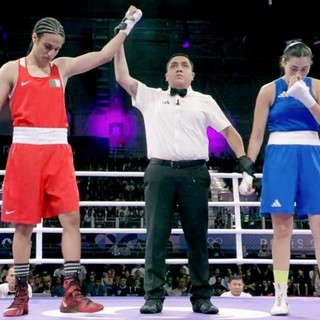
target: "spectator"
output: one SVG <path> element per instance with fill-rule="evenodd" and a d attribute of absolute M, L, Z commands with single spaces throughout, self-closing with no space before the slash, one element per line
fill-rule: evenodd
<path fill-rule="evenodd" d="M 61 278 L 63 275 L 63 270 L 64 266 L 63 264 L 61 265 L 54 270 L 53 275 L 54 278 Z"/>
<path fill-rule="evenodd" d="M 269 249 L 267 244 L 261 244 L 260 248 L 257 255 L 259 256 L 257 257 L 271 257 L 271 250 Z"/>
<path fill-rule="evenodd" d="M 115 286 L 114 291 L 115 296 L 127 296 L 131 295 L 131 289 L 129 285 L 127 283 L 127 278 L 123 276 L 120 279 L 119 284 Z"/>
<path fill-rule="evenodd" d="M 316 273 L 315 271 L 312 279 L 313 287 L 312 285 L 313 291 L 313 296 L 320 297 L 320 277 L 319 268 Z"/>
<path fill-rule="evenodd" d="M 140 271 L 141 276 L 144 277 L 145 272 L 145 268 L 140 264 L 137 264 L 133 269 L 132 267 L 131 274 L 133 276 L 137 275 L 136 274 L 137 269 L 139 271 Z"/>
<path fill-rule="evenodd" d="M 63 297 L 65 292 L 65 289 L 63 285 L 62 279 L 59 277 L 53 277 L 53 279 L 51 289 L 51 296 L 54 297 Z"/>
<path fill-rule="evenodd" d="M 88 293 L 93 291 L 94 289 L 96 276 L 94 272 L 91 272 L 88 278 L 88 281 L 84 283 L 84 290 L 86 295 L 88 295 Z"/>
<path fill-rule="evenodd" d="M 209 258 L 220 258 L 224 257 L 224 254 L 219 243 L 218 242 L 214 242 L 211 246 L 210 244 L 208 248 L 209 254 Z"/>
<path fill-rule="evenodd" d="M 165 296 L 169 296 L 172 295 L 173 285 L 173 279 L 172 275 L 167 275 L 166 282 L 163 287 L 165 295 Z"/>
<path fill-rule="evenodd" d="M 299 267 L 297 277 L 296 275 L 294 284 L 295 283 L 297 290 L 297 295 L 300 296 L 307 296 L 309 295 L 310 287 L 311 283 L 309 277 L 307 277 L 304 275 L 304 271 L 300 268 Z"/>
<path fill-rule="evenodd" d="M 224 287 L 228 288 L 228 285 L 230 280 L 233 275 L 232 269 L 231 268 L 227 268 L 225 276 L 222 278 L 222 282 L 221 282 Z"/>
<path fill-rule="evenodd" d="M 88 287 L 86 292 L 87 296 L 107 296 L 108 294 L 107 289 L 105 286 L 101 284 L 101 279 L 99 279 L 95 278 L 93 284 Z"/>
<path fill-rule="evenodd" d="M 244 284 L 242 276 L 238 275 L 234 275 L 236 276 L 232 276 L 229 278 L 228 287 L 229 291 L 221 293 L 221 297 L 251 297 L 253 296 L 249 293 L 244 292 Z"/>
<path fill-rule="evenodd" d="M 171 292 L 171 296 L 188 296 L 189 294 L 187 286 L 187 282 L 185 277 L 183 276 L 181 276 L 178 280 L 178 282 L 177 287 L 172 290 Z"/>
<path fill-rule="evenodd" d="M 34 293 L 38 291 L 43 285 L 42 280 L 41 282 L 41 278 L 39 274 L 35 274 L 34 276 L 34 280 L 33 287 L 32 285 L 33 291 Z"/>
<path fill-rule="evenodd" d="M 244 292 L 250 293 L 252 295 L 256 295 L 256 282 L 252 275 L 250 268 L 246 270 L 244 276 L 243 274 L 244 288 Z"/>
<path fill-rule="evenodd" d="M 36 293 L 40 293 L 47 294 L 51 295 L 52 282 L 52 278 L 50 274 L 46 271 L 44 271 L 41 276 L 41 280 L 42 286 L 40 286 L 33 292 Z"/>
<path fill-rule="evenodd" d="M 6 277 L 8 273 L 8 265 L 2 265 L 0 268 L 0 283 L 5 282 L 6 282 Z"/>
<path fill-rule="evenodd" d="M 214 293 L 215 296 L 219 296 L 227 290 L 227 288 L 223 286 L 221 282 L 222 282 L 222 278 L 221 276 L 217 276 L 216 279 L 215 283 L 212 286 Z"/>
<path fill-rule="evenodd" d="M 139 277 L 135 277 L 133 280 L 133 284 L 131 286 L 131 295 L 134 296 L 144 296 L 145 292 L 144 288 L 143 287 L 143 278 Z"/>
<path fill-rule="evenodd" d="M 211 286 L 215 284 L 217 277 L 221 277 L 221 273 L 219 268 L 217 267 L 216 267 L 213 273 L 209 278 L 209 283 Z"/>
<path fill-rule="evenodd" d="M 6 282 L 0 284 L 0 298 L 5 298 L 10 297 L 14 298 L 15 294 L 15 277 L 14 268 L 12 265 L 7 271 L 7 273 L 5 277 Z M 32 288 L 30 284 L 28 284 L 28 295 L 30 299 L 32 296 Z"/>
<path fill-rule="evenodd" d="M 275 292 L 273 284 L 274 283 L 269 280 L 263 280 L 262 282 L 261 295 L 264 296 L 274 296 Z"/>
<path fill-rule="evenodd" d="M 110 269 L 106 271 L 108 272 L 103 272 L 102 275 L 101 280 L 101 284 L 104 285 L 107 291 L 107 295 L 110 296 L 114 295 L 113 294 L 113 288 L 115 275 L 115 271 L 114 269 Z"/>

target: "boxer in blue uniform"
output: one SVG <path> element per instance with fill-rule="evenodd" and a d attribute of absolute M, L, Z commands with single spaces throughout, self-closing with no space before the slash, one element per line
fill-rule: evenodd
<path fill-rule="evenodd" d="M 302 219 L 308 218 L 313 237 L 317 262 L 320 266 L 320 143 L 318 134 L 320 119 L 320 80 L 308 76 L 313 60 L 312 50 L 304 43 L 300 41 L 290 41 L 284 50 L 280 60 L 280 66 L 283 73 L 281 77 L 262 86 L 258 94 L 255 108 L 253 125 L 248 148 L 247 156 L 254 162 L 258 155 L 265 137 L 266 128 L 268 129 L 269 135 L 264 157 L 260 211 L 262 215 L 271 215 L 273 230 L 272 254 L 273 260 L 275 295 L 275 302 L 271 310 L 271 315 L 289 315 L 289 306 L 287 298 L 287 285 L 290 263 L 290 248 L 295 214 Z M 240 193 L 245 194 L 252 193 L 254 189 L 252 185 L 253 177 L 243 172 L 243 179 L 240 186 Z"/>

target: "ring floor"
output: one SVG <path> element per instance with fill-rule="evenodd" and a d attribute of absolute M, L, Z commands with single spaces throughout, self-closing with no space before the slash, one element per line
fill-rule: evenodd
<path fill-rule="evenodd" d="M 267 319 L 279 320 L 283 319 L 290 320 L 320 320 L 320 307 L 319 298 L 309 297 L 289 297 L 290 311 L 290 316 L 280 316 L 274 317 L 270 315 L 270 309 L 272 306 L 274 297 L 231 298 L 213 297 L 211 300 L 213 304 L 219 308 L 219 314 L 215 315 L 206 315 L 192 312 L 191 304 L 188 297 L 167 297 L 164 302 L 163 311 L 157 314 L 140 314 L 139 309 L 144 303 L 143 297 L 94 297 L 94 301 L 102 303 L 105 307 L 102 311 L 95 313 L 82 313 L 64 314 L 59 311 L 59 306 L 61 302 L 61 298 L 34 296 L 29 302 L 29 314 L 19 317 L 2 318 L 2 312 L 10 305 L 11 299 L 9 298 L 0 299 L 0 319 L 38 320 L 73 319 L 98 319 L 111 320 L 152 319 L 164 319 L 177 320 L 181 319 L 200 320 L 208 319 L 223 320 L 252 319 L 269 320 Z"/>

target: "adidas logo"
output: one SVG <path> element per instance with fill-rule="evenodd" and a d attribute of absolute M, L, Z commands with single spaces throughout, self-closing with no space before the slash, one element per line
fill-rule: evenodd
<path fill-rule="evenodd" d="M 278 96 L 278 98 L 283 98 L 288 97 L 288 95 L 286 91 L 281 92 Z"/>
<path fill-rule="evenodd" d="M 271 207 L 281 207 L 281 202 L 280 204 L 279 200 L 276 199 L 272 204 Z"/>

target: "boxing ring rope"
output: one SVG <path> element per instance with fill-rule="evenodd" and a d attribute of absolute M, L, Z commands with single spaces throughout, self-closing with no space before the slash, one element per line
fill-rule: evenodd
<path fill-rule="evenodd" d="M 272 264 L 272 259 L 267 258 L 263 259 L 243 258 L 243 252 L 242 235 L 250 234 L 255 235 L 259 234 L 266 235 L 273 235 L 273 229 L 244 229 L 241 225 L 241 207 L 260 207 L 260 201 L 241 201 L 239 193 L 239 180 L 243 175 L 236 173 L 224 173 L 210 172 L 211 178 L 232 179 L 232 189 L 233 201 L 209 201 L 209 207 L 234 207 L 235 227 L 226 229 L 218 229 L 208 228 L 208 234 L 221 235 L 231 234 L 235 235 L 236 245 L 236 258 L 209 258 L 209 264 Z M 61 233 L 63 228 L 43 227 L 43 221 L 37 224 L 33 231 L 36 235 L 36 251 L 35 258 L 30 259 L 30 263 L 37 264 L 63 264 L 63 258 L 43 258 L 43 233 Z M 146 228 L 80 228 L 81 234 L 112 234 L 116 233 L 135 234 L 146 234 Z M 112 171 L 108 172 L 96 171 L 76 171 L 76 177 L 139 177 L 143 178 L 144 172 L 118 172 Z M 144 207 L 144 201 L 80 201 L 80 207 L 88 207 L 92 206 L 96 207 L 127 206 Z M 87 264 L 144 264 L 144 259 L 134 258 L 107 258 L 91 259 L 83 258 L 80 263 Z M 299 265 L 316 265 L 316 259 L 291 259 L 289 263 Z M 188 258 L 180 259 L 166 259 L 166 264 L 188 264 Z M 311 235 L 311 231 L 304 229 L 293 229 L 293 235 Z M 15 229 L 11 228 L 0 228 L 1 233 L 13 234 Z M 14 259 L 0 259 L 0 264 L 12 264 Z M 173 228 L 171 234 L 183 234 L 182 228 Z M 5 174 L 5 170 L 0 170 L 0 177 Z M 261 179 L 262 174 L 256 174 L 256 177 Z M 2 205 L 2 200 L 0 200 L 0 205 Z"/>

